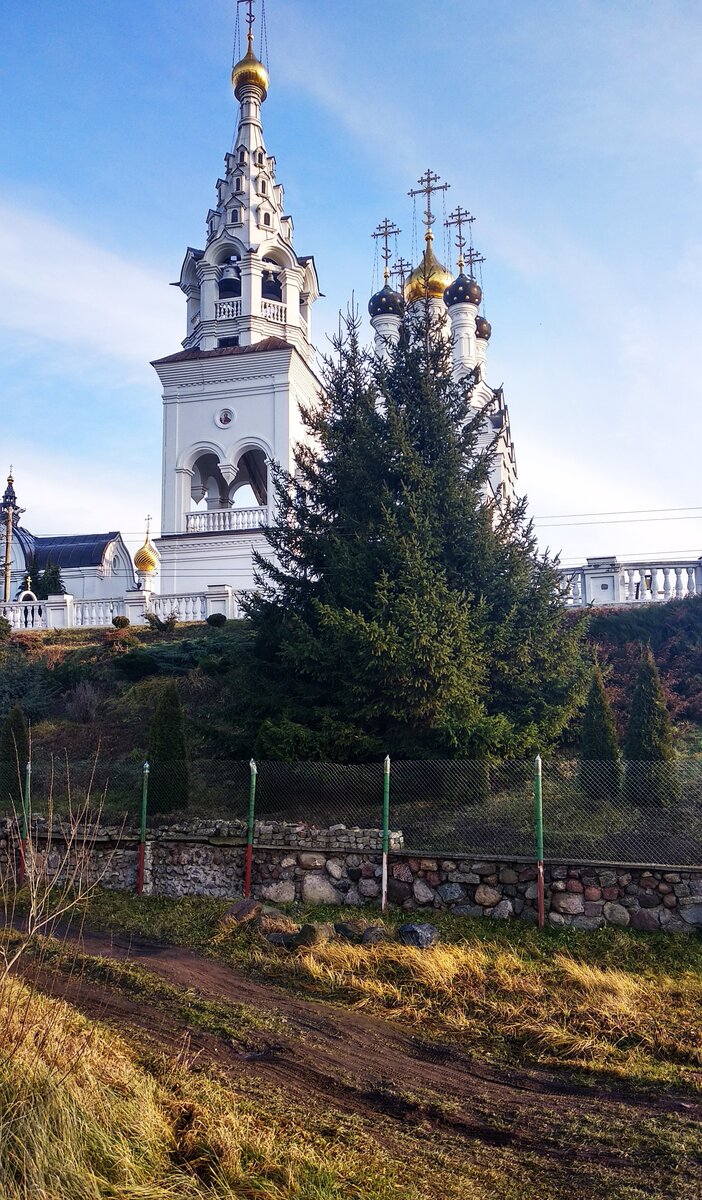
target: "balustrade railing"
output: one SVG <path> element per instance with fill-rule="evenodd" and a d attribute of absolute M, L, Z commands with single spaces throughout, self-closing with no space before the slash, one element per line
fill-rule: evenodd
<path fill-rule="evenodd" d="M 267 510 L 264 506 L 247 508 L 236 508 L 186 513 L 186 533 L 204 533 L 254 530 L 265 523 Z"/>
<path fill-rule="evenodd" d="M 8 621 L 13 630 L 34 629 L 42 629 L 47 627 L 45 604 L 41 602 L 2 602 L 0 606 L 0 616 Z"/>
<path fill-rule="evenodd" d="M 286 305 L 276 301 L 266 300 L 262 300 L 261 307 L 261 314 L 264 318 L 280 324 L 286 324 L 287 320 L 287 312 Z"/>
<path fill-rule="evenodd" d="M 73 623 L 75 627 L 105 627 L 111 625 L 113 617 L 124 614 L 124 603 L 118 599 L 90 599 L 88 600 L 73 600 Z"/>
<path fill-rule="evenodd" d="M 216 302 L 215 307 L 215 319 L 232 319 L 241 316 L 241 299 L 237 298 L 230 300 Z"/>
<path fill-rule="evenodd" d="M 174 615 L 179 621 L 192 622 L 204 621 L 207 615 L 206 608 L 206 598 L 204 594 L 196 593 L 185 593 L 164 596 L 160 595 L 153 595 L 150 599 L 149 610 L 162 620 Z"/>
<path fill-rule="evenodd" d="M 690 596 L 702 595 L 702 559 L 668 563 L 662 562 L 610 563 L 574 568 L 561 568 L 560 572 L 563 586 L 565 603 L 570 607 L 580 607 L 592 603 L 621 605 L 635 603 L 655 603 L 681 599 Z M 597 589 L 603 585 L 599 582 L 609 574 L 612 586 L 605 599 Z"/>

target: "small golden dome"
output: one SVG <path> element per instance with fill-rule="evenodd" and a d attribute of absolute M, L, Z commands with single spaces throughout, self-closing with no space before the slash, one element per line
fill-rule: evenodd
<path fill-rule="evenodd" d="M 254 54 L 252 34 L 249 34 L 248 48 L 245 56 L 234 67 L 232 71 L 232 84 L 236 99 L 241 100 L 240 91 L 246 86 L 254 85 L 262 91 L 262 99 L 266 98 L 269 85 L 269 77 L 265 67 Z"/>
<path fill-rule="evenodd" d="M 134 563 L 138 572 L 142 574 L 153 574 L 157 570 L 159 563 L 159 555 L 157 550 L 151 541 L 148 526 L 147 528 L 146 539 L 143 545 L 134 555 Z"/>
<path fill-rule="evenodd" d="M 426 234 L 426 247 L 420 263 L 410 275 L 405 284 L 405 298 L 407 303 L 411 304 L 420 299 L 442 299 L 446 288 L 452 283 L 452 276 L 435 256 L 432 246 L 433 238 L 431 231 Z"/>

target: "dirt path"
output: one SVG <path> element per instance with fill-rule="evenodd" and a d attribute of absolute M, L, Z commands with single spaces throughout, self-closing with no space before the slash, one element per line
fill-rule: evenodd
<path fill-rule="evenodd" d="M 397 1024 L 318 1001 L 299 999 L 278 988 L 183 948 L 84 932 L 76 942 L 82 953 L 139 964 L 174 987 L 193 989 L 205 998 L 243 1005 L 284 1019 L 283 1033 L 259 1034 L 252 1052 L 178 1021 L 167 1009 L 85 979 L 50 973 L 38 977 L 39 986 L 70 1001 L 84 1012 L 121 1027 L 133 1027 L 177 1053 L 187 1035 L 190 1055 L 235 1077 L 254 1075 L 286 1090 L 289 1095 L 315 1099 L 331 1108 L 360 1115 L 373 1121 L 374 1116 L 415 1125 L 427 1134 L 460 1143 L 477 1140 L 486 1145 L 539 1156 L 560 1167 L 590 1164 L 616 1175 L 631 1168 L 631 1162 L 614 1141 L 575 1137 L 581 1119 L 596 1111 L 600 1120 L 628 1128 L 644 1118 L 702 1120 L 702 1106 L 681 1097 L 641 1098 L 608 1089 L 578 1086 L 566 1075 L 540 1070 L 505 1070 L 473 1059 L 467 1046 L 432 1046 Z"/>

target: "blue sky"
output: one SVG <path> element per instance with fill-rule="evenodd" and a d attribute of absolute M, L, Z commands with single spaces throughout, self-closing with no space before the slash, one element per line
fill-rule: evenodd
<path fill-rule="evenodd" d="M 552 515 L 699 506 L 702 382 L 699 364 L 702 322 L 702 10 L 697 0 L 360 0 L 267 0 L 271 90 L 263 111 L 267 146 L 275 154 L 299 253 L 314 253 L 326 298 L 315 307 L 315 336 L 320 347 L 352 293 L 364 307 L 373 283 L 373 228 L 386 214 L 402 227 L 401 250 L 412 257 L 412 205 L 405 194 L 428 164 L 452 184 L 447 200 L 473 211 L 475 242 L 485 255 L 486 312 L 494 328 L 489 354 L 489 382 L 506 385 L 522 490 L 528 493 L 543 543 L 562 550 L 566 562 L 587 554 L 702 553 L 702 518 L 685 512 L 684 519 L 553 526 Z M 13 461 L 27 527 L 43 533 L 117 527 L 137 537 L 145 512 L 159 513 L 161 409 L 158 382 L 148 360 L 178 349 L 184 330 L 184 298 L 167 284 L 177 278 L 185 246 L 203 244 L 204 221 L 237 118 L 229 81 L 234 0 L 29 1 L 4 8 L 0 67 L 0 404 L 0 468 Z"/>

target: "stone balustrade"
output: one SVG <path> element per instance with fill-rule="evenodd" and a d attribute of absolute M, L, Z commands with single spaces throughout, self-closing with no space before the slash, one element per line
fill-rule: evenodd
<path fill-rule="evenodd" d="M 219 320 L 226 319 L 233 319 L 241 316 L 242 306 L 240 297 L 228 300 L 215 302 L 215 319 Z"/>
<path fill-rule="evenodd" d="M 287 309 L 285 304 L 279 302 L 265 299 L 261 303 L 261 316 L 273 322 L 283 325 L 287 323 Z"/>
<path fill-rule="evenodd" d="M 186 533 L 202 533 L 225 532 L 255 530 L 265 523 L 268 511 L 264 505 L 246 508 L 217 509 L 200 512 L 186 512 L 185 517 Z"/>
<path fill-rule="evenodd" d="M 687 560 L 672 562 L 650 561 L 622 563 L 613 558 L 587 559 L 584 567 L 560 568 L 565 603 L 570 607 L 580 607 L 588 605 L 621 605 L 633 603 L 655 603 L 682 599 L 689 596 L 702 595 L 702 559 Z"/>

